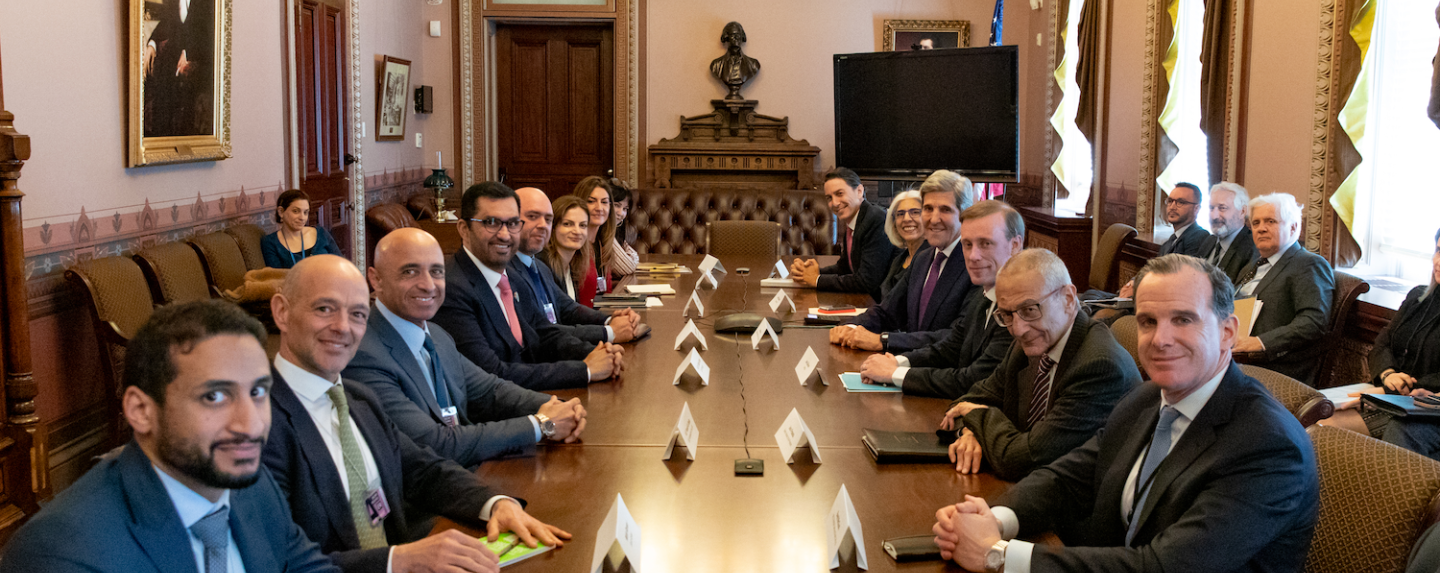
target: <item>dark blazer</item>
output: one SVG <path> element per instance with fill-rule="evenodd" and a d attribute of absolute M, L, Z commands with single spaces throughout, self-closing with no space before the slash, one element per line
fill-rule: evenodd
<path fill-rule="evenodd" d="M 0 573 L 55 572 L 198 573 L 189 535 L 150 460 L 133 440 L 115 457 L 107 457 L 59 495 L 18 531 L 9 542 L 0 565 Z M 261 467 L 259 481 L 250 487 L 230 491 L 229 527 L 248 573 L 289 572 L 337 572 L 335 567 L 301 529 L 288 521 L 289 509 L 269 472 Z"/>
<path fill-rule="evenodd" d="M 908 254 L 907 248 L 899 248 L 891 261 L 890 266 L 884 279 L 881 284 L 882 301 L 900 280 L 909 273 L 909 268 L 904 264 Z"/>
<path fill-rule="evenodd" d="M 867 201 L 862 201 L 857 217 L 857 222 L 852 241 L 856 252 L 853 257 L 846 247 L 844 237 L 844 222 L 840 223 L 841 227 L 836 234 L 839 248 L 840 259 L 836 264 L 819 269 L 817 290 L 830 291 L 867 293 L 875 300 L 881 300 L 880 286 L 897 249 L 890 242 L 884 231 L 886 210 Z"/>
<path fill-rule="evenodd" d="M 1208 254 L 1208 250 L 1203 250 L 1206 243 L 1212 236 L 1209 231 L 1202 227 L 1197 222 L 1190 225 L 1181 236 L 1172 241 L 1168 240 L 1162 244 L 1159 252 L 1160 256 L 1178 253 L 1203 258 Z"/>
<path fill-rule="evenodd" d="M 540 297 L 536 294 L 537 290 L 543 288 L 554 305 L 558 329 L 592 345 L 601 342 L 608 342 L 605 326 L 609 314 L 579 304 L 561 288 L 557 287 L 557 282 L 552 271 L 545 262 L 537 258 L 531 259 L 535 270 L 540 276 L 539 284 L 535 284 L 529 271 L 517 256 L 512 258 L 508 266 L 513 285 L 520 294 L 521 302 L 533 306 L 533 312 L 547 320 Z M 517 277 L 526 279 L 521 281 L 512 280 Z"/>
<path fill-rule="evenodd" d="M 902 387 L 905 394 L 942 398 L 953 400 L 967 393 L 975 383 L 990 376 L 1008 354 L 1013 338 L 1009 331 L 987 316 L 991 302 L 986 296 L 982 287 L 976 286 L 968 297 L 963 318 L 954 323 L 944 339 L 922 348 L 904 354 L 912 367 L 906 374 Z"/>
<path fill-rule="evenodd" d="M 1265 347 L 1263 362 L 1256 364 L 1310 384 L 1326 347 L 1321 342 L 1328 327 L 1335 287 L 1333 271 L 1328 262 L 1296 242 L 1289 247 L 1256 287 L 1254 294 L 1264 304 L 1252 328 L 1252 334 L 1258 336 Z M 1246 266 L 1241 277 L 1253 276 L 1259 259 Z"/>
<path fill-rule="evenodd" d="M 1030 568 L 1033 572 L 1078 571 L 1299 572 L 1306 557 L 1318 515 L 1318 476 L 1312 444 L 1298 422 L 1254 379 L 1246 375 L 1232 362 L 1215 393 L 1157 469 L 1131 548 L 1124 545 L 1127 526 L 1120 506 L 1126 480 L 1154 431 L 1159 416 L 1161 389 L 1148 382 L 1129 394 L 1115 408 L 1099 434 L 1074 451 L 1025 478 L 993 502 L 1016 512 L 1022 536 L 1053 529 L 1060 533 L 1066 547 L 1035 545 Z"/>
<path fill-rule="evenodd" d="M 1421 299 L 1430 287 L 1422 284 L 1411 290 L 1393 318 L 1377 337 L 1369 357 L 1371 382 L 1377 386 L 1384 385 L 1379 375 L 1389 368 L 1416 377 L 1415 387 L 1435 391 L 1440 390 L 1440 297 L 1432 296 Z"/>
<path fill-rule="evenodd" d="M 454 427 L 444 425 L 436 397 L 422 370 L 422 366 L 399 333 L 384 315 L 372 308 L 366 333 L 355 356 L 344 370 L 344 378 L 365 384 L 377 395 L 384 410 L 398 428 L 417 443 L 431 448 L 438 454 L 469 467 L 488 459 L 515 454 L 532 454 L 536 446 L 534 426 L 526 416 L 536 413 L 541 405 L 549 400 L 549 395 L 525 389 L 483 371 L 459 353 L 452 338 L 438 325 L 431 323 L 429 328 L 444 374 L 451 402 L 456 406 L 459 423 Z"/>
<path fill-rule="evenodd" d="M 278 240 L 278 232 L 263 236 L 261 240 L 262 255 L 267 267 L 282 269 L 292 268 L 295 264 L 307 257 L 322 254 L 342 255 L 338 246 L 328 231 L 321 227 L 316 226 L 316 243 L 304 249 L 302 253 L 293 253 Z"/>
<path fill-rule="evenodd" d="M 1244 267 L 1260 256 L 1253 240 L 1253 234 L 1250 228 L 1246 226 L 1241 228 L 1236 234 L 1230 246 L 1223 254 L 1217 265 L 1230 279 L 1232 283 L 1236 281 Z M 1211 235 L 1201 247 L 1200 259 L 1207 258 L 1219 241 L 1218 237 Z"/>
<path fill-rule="evenodd" d="M 889 352 L 902 352 L 922 347 L 942 339 L 949 331 L 951 325 L 962 318 L 966 297 L 973 289 L 960 246 L 956 246 L 937 279 L 930 303 L 922 317 L 920 305 L 925 282 L 938 250 L 928 245 L 917 253 L 911 265 L 914 270 L 907 273 L 887 296 L 850 322 L 875 333 L 889 332 Z"/>
<path fill-rule="evenodd" d="M 447 292 L 441 308 L 431 322 L 441 326 L 453 337 L 459 352 L 483 370 L 532 390 L 543 390 L 584 387 L 589 383 L 587 367 L 582 360 L 594 347 L 550 325 L 545 317 L 537 313 L 537 306 L 520 301 L 515 306 L 526 345 L 522 348 L 512 335 L 499 301 L 468 254 L 463 249 L 446 257 Z M 517 297 L 525 293 L 520 277 L 512 277 L 511 284 Z"/>
<path fill-rule="evenodd" d="M 1082 309 L 1077 314 L 1052 380 L 1049 412 L 1034 427 L 1027 427 L 1032 389 L 1022 386 L 1021 379 L 1032 379 L 1040 361 L 1030 359 L 1019 344 L 1012 344 L 1008 354 L 991 376 L 975 384 L 966 395 L 956 400 L 989 406 L 973 410 L 961 419 L 964 427 L 972 431 L 981 445 L 984 458 L 1000 478 L 1014 481 L 1078 447 L 1095 434 L 1118 401 L 1142 380 L 1133 360 L 1104 324 L 1093 320 Z"/>
<path fill-rule="evenodd" d="M 386 572 L 389 548 L 361 549 L 340 475 L 313 419 L 278 371 L 272 370 L 272 426 L 262 457 L 288 501 L 294 522 L 346 572 L 363 571 Z M 415 443 L 398 429 L 382 409 L 380 399 L 364 385 L 348 381 L 344 383 L 350 414 L 373 455 L 390 510 L 383 527 L 391 544 L 405 543 L 413 537 L 405 512 L 411 506 L 467 524 L 478 524 L 483 504 L 497 494 L 464 468 Z"/>

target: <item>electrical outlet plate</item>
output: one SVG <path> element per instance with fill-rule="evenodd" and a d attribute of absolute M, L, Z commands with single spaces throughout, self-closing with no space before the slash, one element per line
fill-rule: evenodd
<path fill-rule="evenodd" d="M 423 142 L 422 133 L 415 133 L 415 147 L 419 148 L 423 147 L 422 140 Z"/>

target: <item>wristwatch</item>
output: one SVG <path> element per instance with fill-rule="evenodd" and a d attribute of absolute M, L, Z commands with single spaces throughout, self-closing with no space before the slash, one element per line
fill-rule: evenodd
<path fill-rule="evenodd" d="M 880 335 L 880 339 L 882 346 L 882 352 L 889 352 L 889 341 L 890 333 L 885 332 Z"/>
<path fill-rule="evenodd" d="M 545 415 L 540 413 L 535 413 L 535 417 L 540 426 L 543 439 L 553 439 L 556 434 L 556 427 L 555 422 Z"/>
<path fill-rule="evenodd" d="M 988 573 L 1002 573 L 1005 568 L 1005 552 L 1009 541 L 1001 540 L 995 543 L 987 552 L 985 558 L 985 571 Z"/>

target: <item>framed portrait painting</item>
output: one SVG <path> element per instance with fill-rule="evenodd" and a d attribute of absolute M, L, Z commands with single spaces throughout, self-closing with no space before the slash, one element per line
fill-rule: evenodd
<path fill-rule="evenodd" d="M 968 21 L 958 20 L 896 20 L 884 19 L 882 51 L 904 51 L 968 47 L 970 39 L 970 25 Z"/>
<path fill-rule="evenodd" d="M 377 114 L 377 141 L 399 141 L 405 139 L 405 128 L 407 113 L 407 101 L 409 90 L 410 61 L 383 55 L 383 63 L 379 79 L 379 91 L 376 108 Z"/>
<path fill-rule="evenodd" d="M 128 71 L 128 167 L 221 160 L 231 157 L 230 113 L 231 0 L 129 0 Z"/>

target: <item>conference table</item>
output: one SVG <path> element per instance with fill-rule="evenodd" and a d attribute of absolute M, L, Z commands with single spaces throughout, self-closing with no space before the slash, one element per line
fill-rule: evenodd
<path fill-rule="evenodd" d="M 664 306 L 638 311 L 653 330 L 648 339 L 625 345 L 625 371 L 619 379 L 589 385 L 586 389 L 554 392 L 564 398 L 580 397 L 589 414 L 581 443 L 541 445 L 536 455 L 486 461 L 476 471 L 485 482 L 527 500 L 529 513 L 576 536 L 566 546 L 506 567 L 507 572 L 590 571 L 598 530 L 619 495 L 642 533 L 638 569 L 645 572 L 828 571 L 827 516 L 843 484 L 859 517 L 869 572 L 959 570 L 942 562 L 896 563 L 881 549 L 884 539 L 929 533 L 937 509 L 968 494 L 993 499 L 1010 485 L 989 474 L 959 475 L 947 464 L 876 464 L 860 440 L 863 429 L 934 432 L 948 405 L 946 400 L 903 396 L 897 393 L 848 393 L 837 376 L 857 369 L 869 353 L 840 348 L 828 343 L 828 328 L 801 327 L 806 311 L 821 304 L 868 306 L 869 296 L 786 288 L 798 308 L 793 315 L 784 304 L 777 315 L 767 305 L 778 289 L 759 287 L 775 259 L 720 257 L 725 270 L 717 287 L 700 289 L 706 316 L 694 319 L 709 346 L 699 354 L 711 369 L 707 386 L 691 371 L 674 384 L 675 372 L 695 342 L 673 349 L 686 320 L 681 313 L 700 276 L 695 273 L 656 277 L 638 275 L 624 279 L 620 285 L 668 283 L 678 294 L 660 297 Z M 755 351 L 748 335 L 717 335 L 710 324 L 718 317 L 740 311 L 781 318 L 785 325 L 776 350 L 767 338 Z M 793 464 L 783 460 L 774 434 L 794 408 L 812 432 L 818 447 L 796 450 Z M 686 403 L 700 432 L 693 462 L 678 445 L 669 460 L 661 458 Z M 809 347 L 819 356 L 819 375 L 801 385 L 794 368 Z M 764 459 L 764 476 L 735 476 L 734 460 L 742 458 Z M 841 571 L 857 570 L 855 548 L 848 535 L 841 549 Z M 676 262 L 697 270 L 701 256 L 646 256 L 650 262 Z M 463 527 L 443 519 L 439 527 Z"/>

